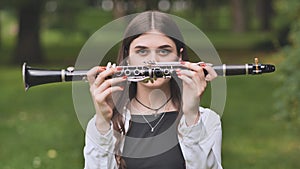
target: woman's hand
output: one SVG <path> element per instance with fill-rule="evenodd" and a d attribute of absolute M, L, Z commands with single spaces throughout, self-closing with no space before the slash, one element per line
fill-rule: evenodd
<path fill-rule="evenodd" d="M 182 62 L 183 66 L 189 69 L 190 70 L 177 70 L 177 74 L 180 79 L 181 79 L 183 83 L 182 96 L 183 105 L 182 109 L 185 116 L 187 125 L 191 125 L 195 123 L 199 117 L 200 116 L 199 109 L 200 99 L 207 85 L 207 81 L 210 81 L 214 79 L 217 75 L 215 71 L 212 67 L 206 65 L 205 63 L 200 65 L 200 66 L 195 63 L 186 62 Z M 203 68 L 204 69 L 209 73 L 205 76 Z"/>
<path fill-rule="evenodd" d="M 121 82 L 126 80 L 126 77 L 113 78 L 109 78 L 109 76 L 112 76 L 117 70 L 113 67 L 106 70 L 105 68 L 97 66 L 93 68 L 87 72 L 87 78 L 89 82 L 90 87 L 90 91 L 94 104 L 96 112 L 96 125 L 98 129 L 102 134 L 107 132 L 110 128 L 110 123 L 113 113 L 114 103 L 112 97 L 112 93 L 120 91 L 123 91 L 123 87 L 115 85 Z"/>

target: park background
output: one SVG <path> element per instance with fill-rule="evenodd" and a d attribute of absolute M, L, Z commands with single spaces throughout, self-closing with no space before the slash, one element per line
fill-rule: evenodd
<path fill-rule="evenodd" d="M 0 7 L 0 169 L 63 169 L 67 168 L 78 169 L 83 168 L 83 161 L 84 131 L 78 121 L 72 102 L 72 87 L 70 83 L 58 84 L 50 84 L 33 88 L 25 93 L 21 72 L 21 66 L 24 61 L 34 67 L 62 69 L 74 64 L 79 53 L 84 44 L 92 34 L 104 25 L 115 19 L 128 14 L 145 11 L 150 9 L 163 11 L 183 18 L 194 24 L 205 33 L 217 50 L 223 63 L 232 64 L 253 63 L 254 57 L 258 57 L 261 63 L 275 64 L 277 69 L 275 73 L 256 76 L 239 76 L 227 78 L 227 98 L 224 113 L 222 117 L 223 133 L 222 159 L 223 167 L 229 169 L 293 169 L 300 168 L 300 125 L 299 121 L 300 105 L 300 73 L 297 69 L 300 65 L 300 5 L 298 0 L 155 0 L 148 1 L 144 0 L 34 0 L 1 0 Z M 201 104 L 205 106 L 210 106 L 210 90 L 208 89 Z"/>

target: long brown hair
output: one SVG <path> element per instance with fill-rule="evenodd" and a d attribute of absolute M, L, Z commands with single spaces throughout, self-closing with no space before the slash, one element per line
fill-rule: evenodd
<path fill-rule="evenodd" d="M 152 30 L 158 31 L 164 34 L 174 41 L 176 45 L 177 54 L 182 57 L 181 60 L 188 60 L 186 49 L 181 32 L 176 24 L 167 14 L 156 11 L 148 11 L 139 14 L 133 19 L 131 21 L 125 30 L 123 40 L 120 47 L 117 61 L 118 65 L 126 65 L 126 61 L 129 54 L 129 48 L 132 41 L 137 38 L 141 35 Z M 129 84 L 127 83 L 121 84 L 126 86 L 121 94 L 116 97 L 118 97 L 115 108 L 113 110 L 113 115 L 112 119 L 113 125 L 115 132 L 115 136 L 117 139 L 115 146 L 115 155 L 117 163 L 120 169 L 126 169 L 126 165 L 121 155 L 120 146 L 122 140 L 126 134 L 124 122 L 124 108 L 128 102 L 130 100 L 135 97 L 137 88 L 137 84 L 133 82 Z M 181 92 L 180 90 L 182 85 L 179 81 L 172 78 L 170 81 L 170 86 L 172 101 L 176 107 L 179 112 L 181 112 Z"/>

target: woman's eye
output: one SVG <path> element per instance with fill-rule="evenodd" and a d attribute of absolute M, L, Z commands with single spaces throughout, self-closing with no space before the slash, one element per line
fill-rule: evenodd
<path fill-rule="evenodd" d="M 145 56 L 150 52 L 148 50 L 144 49 L 139 49 L 141 50 L 137 50 L 136 53 L 137 54 L 142 55 L 140 56 Z"/>
<path fill-rule="evenodd" d="M 167 49 L 159 49 L 158 52 L 159 55 L 162 56 L 166 56 L 171 53 L 171 51 Z"/>

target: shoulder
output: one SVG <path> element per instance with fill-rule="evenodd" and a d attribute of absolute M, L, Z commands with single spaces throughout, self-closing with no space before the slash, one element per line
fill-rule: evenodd
<path fill-rule="evenodd" d="M 209 108 L 199 107 L 199 109 L 200 115 L 203 117 L 201 117 L 203 121 L 210 120 L 214 120 L 212 119 L 216 120 L 219 120 L 220 122 L 220 117 L 218 113 L 217 113 L 211 109 Z"/>
<path fill-rule="evenodd" d="M 206 130 L 210 131 L 216 128 L 221 126 L 221 119 L 219 114 L 218 114 L 214 111 L 208 108 L 199 107 L 200 115 L 201 118 L 200 118 L 204 126 L 205 126 Z"/>

